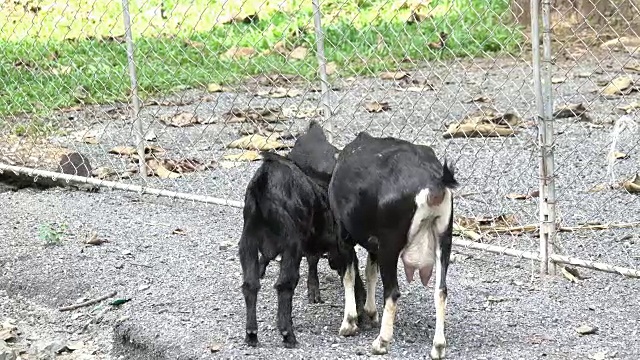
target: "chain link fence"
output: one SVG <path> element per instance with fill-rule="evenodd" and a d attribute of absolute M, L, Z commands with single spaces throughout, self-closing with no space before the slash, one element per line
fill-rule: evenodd
<path fill-rule="evenodd" d="M 79 181 L 112 188 L 240 207 L 247 183 L 260 163 L 258 149 L 286 152 L 311 119 L 321 120 L 337 147 L 345 146 L 361 130 L 377 136 L 393 136 L 432 146 L 438 155 L 453 160 L 462 186 L 456 195 L 458 245 L 535 260 L 547 271 L 547 256 L 555 263 L 568 263 L 636 276 L 640 275 L 640 252 L 637 242 L 638 200 L 640 181 L 635 177 L 640 159 L 635 81 L 640 70 L 634 56 L 639 45 L 632 21 L 608 21 L 612 19 L 635 19 L 638 10 L 618 5 L 569 7 L 558 1 L 423 0 L 373 1 L 343 0 L 288 1 L 254 0 L 224 2 L 165 0 L 107 2 L 72 0 L 15 1 L 1 4 L 0 34 L 7 56 L 1 60 L 0 121 L 0 170 Z M 61 155 L 78 151 L 92 164 L 90 173 L 59 174 L 57 164 Z"/>

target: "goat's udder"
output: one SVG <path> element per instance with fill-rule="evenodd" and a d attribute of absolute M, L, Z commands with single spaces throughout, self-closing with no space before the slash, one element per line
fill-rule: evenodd
<path fill-rule="evenodd" d="M 407 282 L 410 283 L 413 281 L 415 271 L 418 270 L 422 285 L 426 287 L 429 281 L 432 274 L 433 265 L 426 265 L 421 268 L 417 268 L 412 266 L 403 261 L 403 263 Z"/>

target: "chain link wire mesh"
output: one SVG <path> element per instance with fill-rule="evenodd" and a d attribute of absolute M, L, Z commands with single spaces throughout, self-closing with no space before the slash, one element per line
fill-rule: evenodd
<path fill-rule="evenodd" d="M 2 2 L 0 36 L 7 55 L 2 61 L 0 104 L 0 163 L 55 171 L 60 155 L 74 150 L 89 158 L 94 178 L 115 182 L 110 187 L 176 192 L 227 200 L 240 207 L 248 181 L 259 164 L 258 148 L 285 152 L 312 118 L 323 122 L 340 148 L 362 130 L 377 136 L 393 136 L 433 147 L 439 157 L 453 161 L 462 186 L 457 196 L 457 231 L 475 241 L 518 251 L 539 252 L 539 111 L 536 107 L 530 33 L 530 1 L 488 0 L 334 0 L 302 1 L 251 0 L 222 2 L 169 0 L 130 1 L 129 6 L 141 112 L 134 111 L 122 3 L 83 0 Z M 612 181 L 607 159 L 611 147 L 611 125 L 605 122 L 618 120 L 618 107 L 633 103 L 633 91 L 610 100 L 586 89 L 621 75 L 635 76 L 629 65 L 634 53 L 606 51 L 586 40 L 584 32 L 601 38 L 602 25 L 564 26 L 571 36 L 561 37 L 555 32 L 560 25 L 580 18 L 553 4 L 553 96 L 556 108 L 565 103 L 581 103 L 595 121 L 576 121 L 583 115 L 564 118 L 555 114 L 558 216 L 564 231 L 595 222 L 631 223 L 640 220 L 633 209 L 638 197 L 613 188 L 590 193 L 585 188 Z M 553 251 L 640 269 L 633 228 L 558 232 Z M 612 163 L 616 178 L 632 176 L 637 167 L 637 137 L 627 130 L 616 139 L 617 159 Z M 138 146 L 143 145 L 147 177 L 140 176 Z M 319 61 L 328 81 L 323 89 Z M 319 47 L 316 40 L 321 31 L 325 42 Z M 138 142 L 136 120 L 143 129 Z"/>
<path fill-rule="evenodd" d="M 636 269 L 640 268 L 640 249 L 637 245 L 640 216 L 635 209 L 639 203 L 634 179 L 639 170 L 640 138 L 637 114 L 638 98 L 635 87 L 640 69 L 638 61 L 638 10 L 630 0 L 617 2 L 586 0 L 571 4 L 554 1 L 550 3 L 551 31 L 555 41 L 553 47 L 554 61 L 552 79 L 556 138 L 554 144 L 556 171 L 557 218 L 560 231 L 554 245 L 554 252 L 569 254 L 588 260 L 602 262 Z"/>

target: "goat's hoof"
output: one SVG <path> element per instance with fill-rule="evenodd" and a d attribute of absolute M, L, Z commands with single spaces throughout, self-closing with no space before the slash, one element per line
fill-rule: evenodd
<path fill-rule="evenodd" d="M 321 299 L 319 288 L 314 290 L 309 290 L 308 293 L 308 300 L 309 304 L 320 304 L 325 302 Z"/>
<path fill-rule="evenodd" d="M 339 333 L 340 336 L 351 336 L 355 335 L 358 329 L 358 327 L 355 321 L 343 321 L 343 322 L 340 328 Z"/>
<path fill-rule="evenodd" d="M 259 342 L 258 339 L 257 332 L 253 332 L 247 331 L 245 338 L 245 342 L 248 346 L 255 347 L 257 346 Z"/>
<path fill-rule="evenodd" d="M 431 359 L 441 359 L 445 358 L 446 341 L 441 343 L 434 343 L 432 348 L 430 354 Z"/>
<path fill-rule="evenodd" d="M 292 349 L 296 347 L 297 345 L 297 341 L 294 334 L 291 332 L 283 332 L 283 344 L 285 348 Z"/>
<path fill-rule="evenodd" d="M 390 341 L 388 341 L 382 340 L 380 336 L 379 336 L 373 341 L 371 351 L 373 355 L 382 355 L 387 354 L 389 349 Z"/>
<path fill-rule="evenodd" d="M 378 324 L 379 322 L 379 315 L 377 311 L 375 309 L 371 312 L 365 309 L 365 313 L 368 319 L 374 324 Z"/>

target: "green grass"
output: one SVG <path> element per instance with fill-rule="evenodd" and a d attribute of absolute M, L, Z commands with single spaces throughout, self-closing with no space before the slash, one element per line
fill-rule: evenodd
<path fill-rule="evenodd" d="M 278 7 L 282 0 L 244 0 L 228 1 L 223 12 L 220 0 L 164 0 L 165 18 L 160 13 L 161 0 L 131 0 L 132 29 L 136 44 L 136 58 L 141 97 L 163 94 L 186 88 L 205 86 L 209 83 L 233 84 L 251 75 L 270 73 L 298 74 L 311 80 L 317 76 L 311 0 L 289 0 L 285 8 Z M 105 38 L 124 34 L 120 1 L 89 0 L 43 0 L 37 2 L 39 9 L 4 2 L 0 11 L 0 116 L 26 112 L 45 113 L 54 109 L 85 103 L 103 103 L 126 100 L 130 91 L 125 44 Z M 515 50 L 521 40 L 520 32 L 501 18 L 508 8 L 509 0 L 433 0 L 419 12 L 432 14 L 430 18 L 417 24 L 406 24 L 411 9 L 398 7 L 396 3 L 378 0 L 323 0 L 326 58 L 339 66 L 335 76 L 372 75 L 380 71 L 396 69 L 404 57 L 419 61 L 458 56 L 480 56 L 491 52 Z M 288 45 L 305 46 L 311 51 L 305 59 L 289 61 L 277 54 L 261 55 L 283 39 Z M 260 20 L 250 24 L 220 24 L 217 18 L 229 14 L 250 13 L 256 10 Z M 233 46 L 254 48 L 259 54 L 248 59 L 229 60 L 219 56 Z M 425 45 L 436 40 L 442 30 L 450 35 L 445 51 L 432 51 Z"/>

